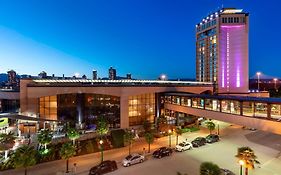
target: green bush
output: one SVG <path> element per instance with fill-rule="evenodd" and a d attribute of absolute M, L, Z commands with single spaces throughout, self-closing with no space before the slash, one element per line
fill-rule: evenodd
<path fill-rule="evenodd" d="M 124 137 L 125 131 L 123 129 L 120 129 L 116 130 L 112 130 L 111 132 L 112 144 L 114 148 L 117 148 L 124 147 Z"/>
<path fill-rule="evenodd" d="M 196 127 L 189 127 L 187 128 L 183 128 L 181 129 L 182 133 L 190 132 L 194 132 L 200 130 L 200 128 Z"/>

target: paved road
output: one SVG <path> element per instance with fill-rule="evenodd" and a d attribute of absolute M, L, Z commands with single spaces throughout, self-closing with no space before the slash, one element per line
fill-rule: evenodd
<path fill-rule="evenodd" d="M 105 159 L 117 160 L 119 169 L 108 175 L 148 175 L 153 173 L 155 175 L 171 175 L 176 174 L 177 171 L 191 175 L 198 175 L 200 164 L 205 161 L 211 161 L 217 164 L 221 167 L 229 169 L 238 174 L 239 168 L 235 155 L 238 147 L 245 146 L 249 146 L 254 149 L 259 161 L 261 162 L 260 168 L 256 167 L 256 169 L 250 171 L 250 175 L 281 175 L 281 159 L 275 157 L 278 155 L 279 151 L 272 149 L 268 147 L 251 142 L 246 139 L 245 135 L 250 133 L 251 131 L 241 129 L 241 127 L 235 126 L 231 126 L 221 130 L 221 141 L 217 143 L 211 144 L 198 148 L 193 149 L 182 153 L 175 153 L 170 157 L 166 157 L 159 160 L 151 158 L 151 156 L 148 156 L 148 160 L 141 164 L 131 166 L 126 168 L 121 166 L 121 161 L 128 153 L 128 148 L 124 148 L 116 149 L 105 152 Z M 30 169 L 30 174 L 35 175 L 47 175 L 62 174 L 65 166 L 65 161 L 60 160 L 37 165 Z M 70 160 L 72 165 L 75 161 L 77 164 L 77 174 L 82 175 L 87 175 L 89 169 L 100 161 L 100 156 L 98 152 L 94 154 L 92 154 L 76 157 Z M 198 136 L 206 136 L 209 132 L 203 129 L 199 132 L 185 134 L 179 138 L 182 140 L 188 139 L 190 141 Z M 162 138 L 155 141 L 155 142 L 152 146 L 152 150 L 154 150 L 158 147 L 168 145 L 168 138 Z M 148 146 L 143 140 L 138 140 L 133 147 L 133 152 L 142 152 L 142 148 Z M 18 170 L 8 171 L 2 172 L 3 175 L 7 175 L 14 174 L 12 175 L 22 174 L 22 171 Z M 173 137 L 172 143 L 175 143 L 175 137 Z"/>

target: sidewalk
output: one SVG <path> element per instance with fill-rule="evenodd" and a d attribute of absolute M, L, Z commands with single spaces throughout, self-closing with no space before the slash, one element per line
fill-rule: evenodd
<path fill-rule="evenodd" d="M 72 165 L 75 163 L 77 164 L 76 169 L 76 175 L 88 174 L 90 168 L 96 165 L 100 162 L 101 157 L 100 156 L 100 152 L 95 153 L 74 157 L 69 160 L 69 169 L 72 170 L 74 166 Z M 66 165 L 66 160 L 58 160 L 54 161 L 38 164 L 28 169 L 28 174 L 41 175 L 60 175 L 64 174 Z M 136 152 L 142 154 L 145 147 L 146 152 L 146 156 L 150 156 L 156 149 L 162 146 L 168 146 L 169 142 L 169 137 L 163 137 L 161 138 L 155 139 L 153 144 L 151 144 L 151 152 L 147 153 L 148 149 L 148 145 L 143 137 L 135 141 L 132 146 L 131 153 Z M 128 155 L 128 146 L 126 147 L 120 148 L 104 151 L 104 160 L 115 160 L 119 166 L 121 166 L 121 162 L 124 158 L 124 157 Z M 186 139 L 191 140 L 200 135 L 204 134 L 204 135 L 208 134 L 208 131 L 204 129 L 193 133 L 185 133 L 179 137 L 179 142 Z M 17 169 L 19 170 L 12 169 L 14 170 L 10 170 L 4 171 L 0 173 L 2 175 L 23 175 L 23 169 Z M 174 147 L 176 142 L 176 136 L 171 136 L 172 142 L 172 147 Z"/>

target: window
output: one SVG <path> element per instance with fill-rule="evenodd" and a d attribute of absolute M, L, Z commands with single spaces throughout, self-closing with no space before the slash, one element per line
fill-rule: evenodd
<path fill-rule="evenodd" d="M 139 95 L 131 96 L 129 98 L 129 122 L 130 126 L 135 125 L 140 125 L 146 120 L 147 120 L 152 123 L 154 121 L 155 105 L 155 95 L 153 94 L 143 94 Z"/>

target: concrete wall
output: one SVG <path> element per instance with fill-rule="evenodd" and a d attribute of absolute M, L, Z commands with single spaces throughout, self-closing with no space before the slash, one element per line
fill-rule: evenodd
<path fill-rule="evenodd" d="M 270 132 L 277 134 L 281 134 L 281 122 L 278 122 L 269 120 L 265 120 L 252 117 L 248 117 L 244 116 L 229 114 L 213 111 L 206 110 L 195 108 L 182 106 L 170 104 L 166 103 L 165 106 L 166 109 L 173 110 L 175 111 L 193 115 L 198 116 L 204 117 L 217 120 L 231 123 L 252 128 L 254 128 L 265 131 Z"/>

